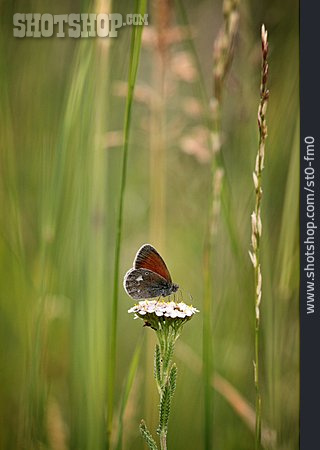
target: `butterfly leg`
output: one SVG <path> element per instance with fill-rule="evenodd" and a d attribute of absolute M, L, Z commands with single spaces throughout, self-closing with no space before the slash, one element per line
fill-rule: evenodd
<path fill-rule="evenodd" d="M 157 300 L 156 306 L 157 306 L 161 298 L 161 296 L 159 296 Z"/>

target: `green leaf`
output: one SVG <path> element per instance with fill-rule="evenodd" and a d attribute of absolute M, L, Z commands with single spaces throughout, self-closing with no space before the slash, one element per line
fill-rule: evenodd
<path fill-rule="evenodd" d="M 164 356 L 163 365 L 163 373 L 166 374 L 172 358 L 174 349 L 174 341 L 169 341 L 168 347 L 166 352 Z M 165 380 L 164 381 L 165 383 Z"/>
<path fill-rule="evenodd" d="M 154 376 L 159 386 L 161 385 L 161 354 L 159 345 L 157 343 L 155 351 L 154 364 Z"/>
<path fill-rule="evenodd" d="M 140 424 L 140 430 L 141 434 L 145 440 L 150 450 L 157 450 L 157 445 L 147 427 L 144 421 L 142 420 Z"/>
<path fill-rule="evenodd" d="M 177 368 L 176 364 L 173 364 L 170 371 L 169 375 L 169 379 L 170 393 L 171 397 L 172 397 L 175 391 L 176 387 L 177 369 Z"/>
<path fill-rule="evenodd" d="M 118 209 L 115 245 L 114 268 L 113 291 L 111 325 L 110 348 L 110 357 L 108 389 L 108 409 L 107 424 L 108 438 L 110 438 L 112 428 L 115 385 L 116 351 L 117 345 L 117 326 L 118 304 L 119 279 L 120 263 L 120 257 L 122 238 L 122 228 L 124 204 L 124 200 L 126 185 L 129 138 L 131 122 L 131 114 L 134 95 L 134 90 L 139 62 L 141 46 L 141 42 L 143 26 L 135 26 L 132 31 L 129 68 L 128 83 L 128 92 L 126 102 L 124 121 L 123 154 L 121 174 L 120 191 Z M 137 0 L 137 4 L 136 13 L 144 15 L 146 8 L 146 0 Z"/>
<path fill-rule="evenodd" d="M 160 420 L 159 427 L 157 431 L 159 434 L 163 431 L 166 431 L 167 429 L 168 422 L 170 413 L 171 399 L 171 391 L 168 381 L 163 389 L 163 393 L 161 397 L 160 408 Z"/>

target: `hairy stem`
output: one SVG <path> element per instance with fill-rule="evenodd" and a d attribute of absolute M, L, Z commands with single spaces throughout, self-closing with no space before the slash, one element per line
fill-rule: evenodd
<path fill-rule="evenodd" d="M 167 444 L 166 439 L 167 433 L 164 431 L 163 430 L 160 434 L 160 446 L 161 450 L 167 450 Z"/>
<path fill-rule="evenodd" d="M 256 158 L 255 168 L 253 174 L 253 179 L 255 191 L 255 206 L 254 211 L 251 216 L 251 226 L 252 230 L 251 239 L 252 251 L 249 252 L 254 269 L 255 295 L 254 293 L 255 311 L 255 340 L 254 381 L 256 394 L 255 407 L 256 411 L 255 438 L 255 449 L 261 449 L 261 410 L 262 408 L 259 372 L 260 346 L 259 340 L 260 338 L 260 306 L 262 294 L 262 278 L 260 258 L 260 244 L 262 233 L 261 208 L 262 190 L 261 184 L 262 172 L 264 168 L 265 144 L 267 133 L 267 129 L 265 117 L 269 92 L 267 88 L 268 68 L 267 55 L 268 57 L 268 50 L 267 33 L 263 24 L 261 29 L 262 51 L 261 83 L 260 86 L 260 100 L 258 110 L 258 118 L 259 140 L 258 152 Z"/>

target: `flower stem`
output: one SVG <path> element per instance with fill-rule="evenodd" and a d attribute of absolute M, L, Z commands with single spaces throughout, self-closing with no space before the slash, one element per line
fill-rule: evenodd
<path fill-rule="evenodd" d="M 160 367 L 159 369 L 160 373 L 156 378 L 158 390 L 160 398 L 160 403 L 159 424 L 158 431 L 160 439 L 160 446 L 161 450 L 167 450 L 167 430 L 170 412 L 171 403 L 175 387 L 175 379 L 173 383 L 171 377 L 174 370 L 176 376 L 176 369 L 175 364 L 172 364 L 172 359 L 175 342 L 179 334 L 165 326 L 157 333 L 160 346 L 157 346 L 155 356 L 155 362 L 157 359 L 159 350 L 160 348 Z"/>
<path fill-rule="evenodd" d="M 167 450 L 166 435 L 167 433 L 164 431 L 160 433 L 160 446 L 161 450 Z"/>
<path fill-rule="evenodd" d="M 167 440 L 168 424 L 173 396 L 176 388 L 177 372 L 177 367 L 175 363 L 172 363 L 175 343 L 179 336 L 184 325 L 198 310 L 181 302 L 177 303 L 173 302 L 162 302 L 157 308 L 158 301 L 147 301 L 141 301 L 127 312 L 133 312 L 145 322 L 145 326 L 149 326 L 156 331 L 158 342 L 155 347 L 154 360 L 154 374 L 160 399 L 159 410 L 159 425 L 156 432 L 159 436 L 161 450 L 167 450 Z M 140 424 L 140 432 L 150 450 L 157 450 L 157 445 L 146 425 L 143 419 Z"/>

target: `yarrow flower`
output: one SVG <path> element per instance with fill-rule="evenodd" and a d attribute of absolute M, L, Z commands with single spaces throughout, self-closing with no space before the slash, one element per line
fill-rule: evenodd
<path fill-rule="evenodd" d="M 173 301 L 166 302 L 159 300 L 143 300 L 128 310 L 128 313 L 134 313 L 134 319 L 140 318 L 144 320 L 146 326 L 150 326 L 157 331 L 163 329 L 165 324 L 173 327 L 178 330 L 184 323 L 191 319 L 192 316 L 199 311 L 199 310 L 182 302 L 177 303 Z"/>
<path fill-rule="evenodd" d="M 155 348 L 154 363 L 154 374 L 160 398 L 159 413 L 159 424 L 157 431 L 159 437 L 161 450 L 167 450 L 166 443 L 171 402 L 175 391 L 177 374 L 177 366 L 172 361 L 175 343 L 180 335 L 184 324 L 200 311 L 194 307 L 183 302 L 165 301 L 160 299 L 156 300 L 142 300 L 127 311 L 134 314 L 135 319 L 141 318 L 144 322 L 144 326 L 151 327 L 157 333 L 158 343 Z M 151 450 L 158 450 L 157 445 L 145 422 L 141 420 L 140 431 L 146 443 Z"/>
<path fill-rule="evenodd" d="M 183 302 L 166 301 L 160 300 L 142 300 L 127 311 L 134 314 L 135 319 L 141 318 L 144 322 L 144 326 L 151 327 L 157 333 L 158 343 L 155 348 L 154 363 L 154 374 L 160 398 L 159 413 L 159 425 L 156 432 L 159 436 L 161 450 L 167 450 L 166 443 L 171 402 L 175 391 L 177 374 L 177 366 L 172 361 L 175 343 L 180 335 L 184 324 L 200 311 L 194 307 Z M 141 420 L 140 431 L 146 443 L 151 450 L 158 450 L 157 445 L 145 422 Z"/>

